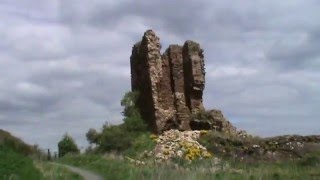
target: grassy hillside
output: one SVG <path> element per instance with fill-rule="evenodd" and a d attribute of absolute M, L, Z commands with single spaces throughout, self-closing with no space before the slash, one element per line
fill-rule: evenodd
<path fill-rule="evenodd" d="M 0 129 L 0 179 L 31 179 L 36 180 L 42 178 L 41 174 L 35 167 L 32 160 L 29 156 L 37 151 L 31 146 L 25 143 L 20 139 L 13 136 L 8 132 Z"/>
<path fill-rule="evenodd" d="M 41 179 L 41 175 L 39 171 L 34 167 L 32 159 L 22 154 L 20 154 L 16 152 L 10 147 L 2 144 L 1 146 L 0 144 L 0 160 L 1 158 L 0 165 L 0 179 L 12 179 L 10 178 L 17 179 L 32 179 L 34 180 Z"/>
<path fill-rule="evenodd" d="M 36 153 L 37 150 L 32 146 L 27 144 L 20 139 L 16 137 L 15 137 L 8 132 L 4 130 L 0 129 L 0 145 L 8 147 L 13 151 L 14 151 L 20 154 L 26 155 L 30 155 L 34 153 Z"/>

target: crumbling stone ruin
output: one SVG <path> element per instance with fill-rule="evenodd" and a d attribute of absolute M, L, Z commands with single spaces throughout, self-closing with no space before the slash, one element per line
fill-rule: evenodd
<path fill-rule="evenodd" d="M 185 42 L 183 46 L 177 45 L 170 45 L 162 55 L 160 51 L 161 47 L 159 38 L 152 30 L 148 30 L 144 34 L 141 41 L 137 43 L 133 46 L 132 53 L 130 60 L 131 66 L 131 79 L 132 91 L 139 91 L 139 96 L 137 103 L 141 114 L 155 133 L 161 133 L 166 130 L 173 129 L 185 130 L 198 129 L 211 129 L 219 123 L 225 125 L 226 123 L 222 122 L 220 117 L 219 122 L 214 123 L 209 121 L 205 122 L 193 117 L 197 114 L 205 111 L 202 98 L 205 85 L 205 77 L 204 58 L 203 51 L 198 43 L 189 40 Z M 211 120 L 216 119 L 213 112 Z M 226 121 L 222 116 L 222 120 Z"/>
<path fill-rule="evenodd" d="M 186 41 L 183 46 L 177 45 L 170 45 L 162 55 L 160 51 L 161 47 L 159 39 L 152 30 L 148 30 L 144 34 L 141 41 L 137 43 L 133 47 L 130 61 L 131 65 L 131 79 L 132 91 L 138 91 L 139 95 L 136 103 L 144 120 L 148 123 L 153 132 L 159 135 L 156 139 L 157 144 L 154 150 L 146 153 L 149 157 L 154 155 L 157 160 L 165 160 L 174 157 L 183 157 L 188 160 L 199 158 L 210 157 L 210 151 L 215 155 L 227 157 L 232 157 L 241 161 L 254 162 L 258 160 L 264 161 L 275 161 L 296 158 L 300 158 L 311 152 L 317 152 L 320 148 L 320 136 L 282 136 L 271 138 L 264 138 L 254 137 L 244 131 L 239 131 L 226 119 L 221 111 L 216 109 L 210 110 L 205 110 L 202 97 L 205 84 L 205 77 L 204 58 L 203 51 L 198 43 L 191 41 Z M 195 154 L 191 156 L 181 142 L 187 142 L 193 146 L 187 147 L 201 150 L 201 156 Z M 211 131 L 201 131 L 203 130 L 213 130 Z M 138 161 L 140 165 L 143 162 Z"/>

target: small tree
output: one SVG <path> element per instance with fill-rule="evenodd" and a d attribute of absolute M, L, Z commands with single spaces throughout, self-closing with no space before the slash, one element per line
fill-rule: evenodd
<path fill-rule="evenodd" d="M 135 91 L 133 92 L 129 91 L 131 92 L 126 92 L 124 96 L 121 101 L 121 106 L 125 108 L 124 109 L 122 113 L 125 117 L 127 117 L 139 114 L 138 110 L 136 106 L 136 102 L 139 95 L 139 93 Z"/>
<path fill-rule="evenodd" d="M 124 124 L 126 129 L 130 132 L 142 132 L 147 130 L 147 125 L 143 120 L 141 116 L 138 108 L 136 104 L 139 93 L 137 92 L 127 92 L 121 101 L 121 106 L 125 108 L 124 109 L 122 113 L 124 116 Z"/>
<path fill-rule="evenodd" d="M 112 125 L 108 123 L 104 124 L 101 132 L 98 132 L 94 129 L 90 129 L 86 134 L 87 139 L 90 144 L 96 144 L 97 150 L 106 151 L 114 151 L 121 152 L 126 150 L 132 146 L 132 144 L 137 137 L 147 132 L 147 125 L 142 118 L 139 111 L 138 106 L 137 108 L 136 103 L 138 96 L 138 92 L 127 92 L 124 96 L 121 101 L 121 105 L 124 109 L 122 112 L 124 119 L 123 118 L 124 123 L 119 125 Z M 92 151 L 89 148 L 88 151 Z"/>
<path fill-rule="evenodd" d="M 58 151 L 59 157 L 62 157 L 68 153 L 78 153 L 80 152 L 77 146 L 72 137 L 67 134 L 66 133 L 60 141 L 59 140 L 58 147 Z"/>

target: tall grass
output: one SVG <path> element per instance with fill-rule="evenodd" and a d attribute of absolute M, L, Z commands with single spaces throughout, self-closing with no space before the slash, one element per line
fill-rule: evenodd
<path fill-rule="evenodd" d="M 143 166 L 137 166 L 121 159 L 110 159 L 95 155 L 82 155 L 80 156 L 69 156 L 60 160 L 61 162 L 88 169 L 96 172 L 108 179 L 133 179 L 131 180 L 140 179 L 175 179 L 179 180 L 198 179 L 221 179 L 225 180 L 234 179 L 267 179 L 265 180 L 274 179 L 298 179 L 296 180 L 305 179 L 320 179 L 319 165 L 315 162 L 311 162 L 307 165 L 302 163 L 304 159 L 297 161 L 293 161 L 282 163 L 260 163 L 252 164 L 237 162 L 225 162 L 218 164 L 213 163 L 209 160 L 202 160 L 191 163 L 181 164 L 178 166 L 171 163 L 159 165 L 154 164 Z"/>
<path fill-rule="evenodd" d="M 78 174 L 74 173 L 70 171 L 64 167 L 48 163 L 49 162 L 44 162 L 36 161 L 35 164 L 36 166 L 44 176 L 44 179 L 57 180 L 81 180 L 84 178 Z"/>

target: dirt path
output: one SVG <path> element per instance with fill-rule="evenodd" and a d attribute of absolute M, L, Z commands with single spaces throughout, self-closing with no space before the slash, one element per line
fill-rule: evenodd
<path fill-rule="evenodd" d="M 83 180 L 103 180 L 103 176 L 102 178 L 101 176 L 89 171 L 79 168 L 68 165 L 56 163 L 51 163 L 58 166 L 62 166 L 66 168 L 71 171 L 80 175 L 85 179 Z"/>

